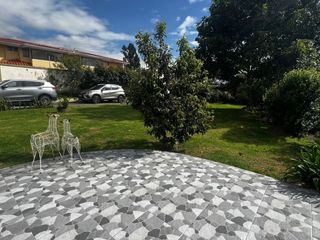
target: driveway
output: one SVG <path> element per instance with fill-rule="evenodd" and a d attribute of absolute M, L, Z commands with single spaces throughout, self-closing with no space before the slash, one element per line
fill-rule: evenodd
<path fill-rule="evenodd" d="M 30 164 L 0 170 L 0 239 L 37 239 L 41 240 L 52 239 L 64 240 L 73 239 L 81 240 L 88 239 L 168 239 L 172 240 L 203 239 L 242 239 L 246 240 L 259 239 L 320 239 L 320 197 L 317 193 L 285 184 L 271 178 L 222 164 L 181 154 L 156 151 L 134 150 L 118 150 L 87 153 L 83 155 L 85 162 L 82 166 L 78 160 L 70 168 L 61 161 L 49 159 L 43 163 L 44 172 L 40 175 L 38 170 L 31 170 Z"/>

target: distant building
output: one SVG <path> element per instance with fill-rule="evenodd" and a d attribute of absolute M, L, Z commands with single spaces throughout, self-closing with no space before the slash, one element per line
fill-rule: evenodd
<path fill-rule="evenodd" d="M 0 81 L 10 79 L 41 79 L 45 78 L 48 69 L 55 69 L 59 64 L 59 59 L 64 55 L 72 55 L 80 57 L 83 65 L 93 67 L 99 64 L 116 67 L 124 67 L 127 63 L 123 61 L 90 53 L 74 50 L 35 43 L 27 41 L 5 38 L 0 38 Z"/>

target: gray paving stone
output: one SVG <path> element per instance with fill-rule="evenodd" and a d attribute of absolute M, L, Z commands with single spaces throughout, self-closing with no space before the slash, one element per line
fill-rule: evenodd
<path fill-rule="evenodd" d="M 64 165 L 63 161 L 50 159 L 44 160 L 42 174 L 37 170 L 31 170 L 30 163 L 0 170 L 0 239 L 39 239 L 43 240 L 62 239 L 90 240 L 95 239 L 163 239 L 177 240 L 210 239 L 242 239 L 246 240 L 269 239 L 292 239 L 297 240 L 320 239 L 320 195 L 314 192 L 277 181 L 271 178 L 229 166 L 198 158 L 175 153 L 140 150 L 116 150 L 110 151 L 93 152 L 82 154 L 86 164 L 75 163 L 72 167 Z"/>

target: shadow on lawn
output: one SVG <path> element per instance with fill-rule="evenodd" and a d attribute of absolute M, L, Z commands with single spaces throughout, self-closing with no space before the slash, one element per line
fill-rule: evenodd
<path fill-rule="evenodd" d="M 83 151 L 107 150 L 122 149 L 153 149 L 158 150 L 160 149 L 160 145 L 156 142 L 149 141 L 144 139 L 140 139 L 130 140 L 124 139 L 120 139 L 118 140 L 109 140 L 103 143 L 94 143 L 87 145 L 83 146 Z"/>
<path fill-rule="evenodd" d="M 74 108 L 73 110 L 82 117 L 84 117 L 88 119 L 97 120 L 103 120 L 124 121 L 137 121 L 142 120 L 141 116 L 139 112 L 134 110 L 130 105 L 108 105 L 107 109 L 104 104 L 96 107 L 84 107 Z"/>
<path fill-rule="evenodd" d="M 286 137 L 288 137 L 281 129 L 274 126 L 268 124 L 260 120 L 258 116 L 252 113 L 246 112 L 242 109 L 215 109 L 216 123 L 216 129 L 224 128 L 229 130 L 222 135 L 222 139 L 232 143 L 237 143 L 252 144 L 258 146 L 264 146 L 268 147 L 268 151 L 271 151 L 275 153 L 285 153 L 289 155 L 297 151 L 300 145 L 295 142 L 287 142 Z"/>

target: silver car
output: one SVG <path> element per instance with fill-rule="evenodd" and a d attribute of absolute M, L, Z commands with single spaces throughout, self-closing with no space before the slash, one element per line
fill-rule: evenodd
<path fill-rule="evenodd" d="M 56 87 L 50 83 L 46 81 L 42 80 L 7 80 L 0 82 L 0 98 L 3 98 L 12 103 L 19 102 L 30 102 L 35 100 L 39 101 L 40 105 L 46 106 L 50 105 L 52 101 L 57 99 Z"/>
<path fill-rule="evenodd" d="M 123 103 L 125 100 L 125 93 L 122 87 L 118 85 L 110 84 L 99 84 L 85 91 L 81 92 L 80 97 L 79 95 L 80 100 L 87 102 L 90 101 L 94 103 L 99 103 L 106 100 L 116 100 L 120 103 Z"/>

